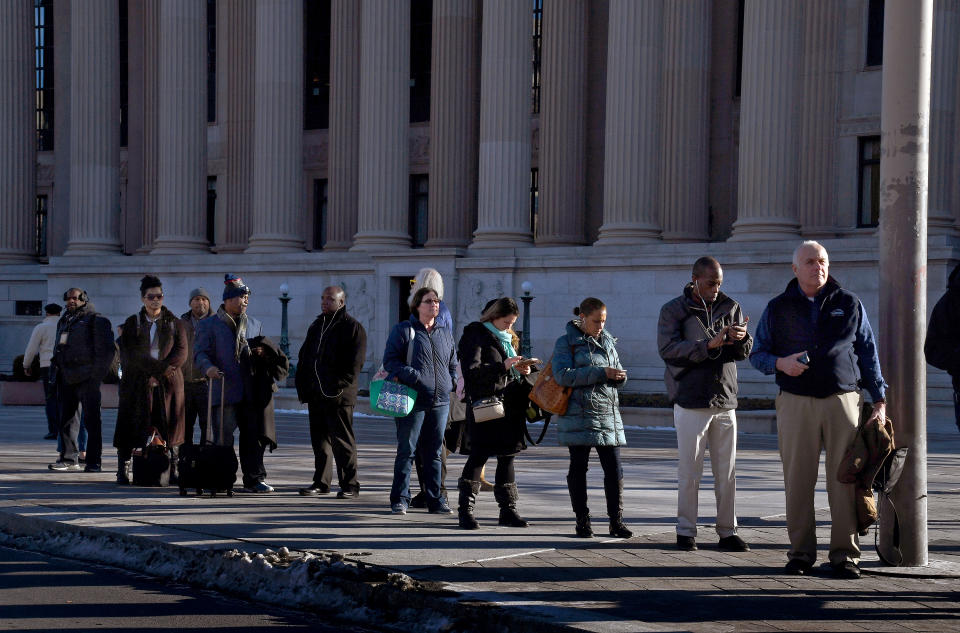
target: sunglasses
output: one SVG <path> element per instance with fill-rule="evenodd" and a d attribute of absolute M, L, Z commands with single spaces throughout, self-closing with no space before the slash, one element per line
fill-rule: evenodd
<path fill-rule="evenodd" d="M 148 300 L 159 300 L 163 299 L 164 295 L 162 294 L 146 294 L 145 297 Z"/>
<path fill-rule="evenodd" d="M 427 299 L 422 301 L 422 303 L 431 304 L 439 304 L 440 302 L 439 300 L 435 299 Z"/>

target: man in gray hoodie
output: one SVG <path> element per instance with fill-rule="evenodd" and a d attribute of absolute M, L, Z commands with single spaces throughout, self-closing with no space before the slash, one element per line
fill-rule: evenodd
<path fill-rule="evenodd" d="M 736 362 L 749 356 L 753 341 L 747 331 L 745 318 L 738 303 L 719 291 L 724 277 L 719 261 L 711 257 L 701 257 L 694 263 L 691 282 L 685 285 L 682 295 L 670 301 L 661 308 L 658 326 L 658 346 L 660 355 L 666 364 L 665 379 L 669 397 L 674 406 L 674 419 L 678 448 L 678 501 L 677 548 L 686 551 L 696 550 L 698 494 L 705 452 L 709 446 L 717 503 L 716 529 L 719 536 L 718 548 L 728 551 L 749 551 L 749 546 L 738 536 L 735 507 L 736 409 L 738 392 Z"/>

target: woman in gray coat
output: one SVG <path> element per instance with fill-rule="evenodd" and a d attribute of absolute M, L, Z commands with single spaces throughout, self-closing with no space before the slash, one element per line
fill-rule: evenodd
<path fill-rule="evenodd" d="M 553 372 L 559 385 L 573 387 L 566 413 L 557 420 L 559 444 L 569 448 L 570 464 L 567 479 L 571 501 L 576 517 L 576 535 L 585 538 L 593 536 L 587 504 L 587 487 L 586 476 L 591 447 L 596 449 L 603 471 L 610 536 L 629 538 L 633 533 L 622 523 L 622 507 L 623 475 L 618 448 L 626 443 L 619 407 L 618 389 L 625 384 L 627 377 L 615 348 L 616 341 L 604 328 L 607 314 L 606 307 L 598 298 L 586 298 L 574 312 L 577 317 L 566 325 L 566 333 L 556 341 L 552 361 Z"/>

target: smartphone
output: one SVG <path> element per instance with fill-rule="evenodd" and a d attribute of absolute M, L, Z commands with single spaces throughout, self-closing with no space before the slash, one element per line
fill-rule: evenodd
<path fill-rule="evenodd" d="M 810 359 L 808 353 L 804 352 L 802 355 L 797 358 L 798 362 L 803 363 L 801 364 L 809 365 L 810 363 Z"/>
<path fill-rule="evenodd" d="M 520 367 L 527 367 L 541 364 L 541 360 L 537 358 L 523 358 L 515 364 Z"/>

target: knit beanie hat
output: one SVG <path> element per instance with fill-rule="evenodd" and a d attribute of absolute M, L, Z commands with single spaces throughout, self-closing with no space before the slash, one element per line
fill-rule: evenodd
<path fill-rule="evenodd" d="M 227 273 L 224 278 L 224 282 L 225 286 L 222 297 L 223 300 L 244 295 L 250 294 L 250 289 L 244 283 L 241 277 L 235 274 Z"/>
<path fill-rule="evenodd" d="M 210 299 L 209 295 L 203 287 L 199 287 L 190 291 L 189 299 L 191 302 L 193 298 L 200 297 L 206 298 L 209 303 Z"/>

